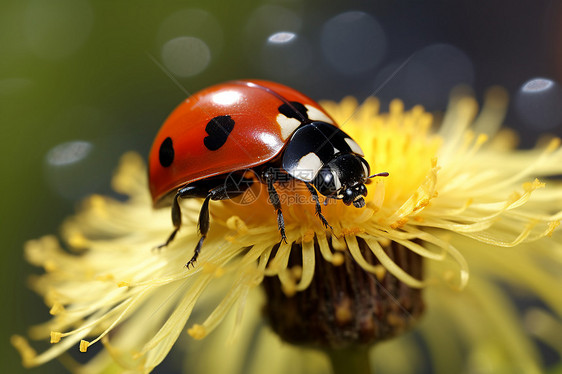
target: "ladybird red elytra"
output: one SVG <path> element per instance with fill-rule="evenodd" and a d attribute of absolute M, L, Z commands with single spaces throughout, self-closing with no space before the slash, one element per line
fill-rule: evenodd
<path fill-rule="evenodd" d="M 154 207 L 172 206 L 171 212 L 174 229 L 162 247 L 168 245 L 181 227 L 180 199 L 199 197 L 204 198 L 199 217 L 199 231 L 201 236 L 187 267 L 195 263 L 209 229 L 209 201 L 230 199 L 236 195 L 232 191 L 242 193 L 241 186 L 250 187 L 255 180 L 246 177 L 245 172 L 252 168 L 259 182 L 267 186 L 270 200 L 276 211 L 281 238 L 286 241 L 285 229 L 280 200 L 274 185 L 277 181 L 291 179 L 303 182 L 314 199 L 318 216 L 326 228 L 330 227 L 321 210 L 318 192 L 330 199 L 340 199 L 346 204 L 360 208 L 365 205 L 364 196 L 368 195 L 365 183 L 374 176 L 387 176 L 388 172 L 370 175 L 370 168 L 359 145 L 336 125 L 334 120 L 313 100 L 292 88 L 273 82 L 258 80 L 239 80 L 216 85 L 203 90 L 186 99 L 172 112 L 156 135 L 149 157 L 149 185 Z"/>

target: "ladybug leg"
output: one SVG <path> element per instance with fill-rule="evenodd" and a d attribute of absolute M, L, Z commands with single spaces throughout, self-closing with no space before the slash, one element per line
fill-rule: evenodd
<path fill-rule="evenodd" d="M 328 223 L 326 219 L 323 215 L 321 211 L 321 207 L 316 189 L 309 183 L 308 182 L 304 182 L 306 186 L 311 194 L 314 201 L 315 201 L 316 207 L 316 213 L 322 222 L 325 228 L 330 228 L 333 232 L 333 227 Z"/>
<path fill-rule="evenodd" d="M 238 195 L 251 186 L 253 182 L 251 179 L 241 177 L 240 181 L 236 181 L 230 178 L 228 178 L 218 186 L 209 190 L 207 196 L 206 196 L 201 208 L 198 223 L 198 229 L 201 236 L 195 248 L 193 256 L 185 265 L 188 268 L 195 263 L 201 250 L 203 243 L 206 238 L 210 226 L 209 203 L 210 200 L 226 200 Z"/>
<path fill-rule="evenodd" d="M 181 207 L 180 209 L 179 200 L 180 198 L 195 197 L 201 197 L 202 192 L 201 189 L 194 186 L 185 186 L 187 187 L 180 188 L 175 195 L 172 203 L 171 216 L 174 229 L 166 241 L 166 242 L 156 247 L 158 249 L 168 246 L 174 239 L 181 226 L 182 222 Z M 207 195 L 205 191 L 203 196 Z"/>
<path fill-rule="evenodd" d="M 274 186 L 275 178 L 275 173 L 270 170 L 265 171 L 263 176 L 266 181 L 268 189 L 269 198 L 273 205 L 277 213 L 277 218 L 278 228 L 280 232 L 283 241 L 287 244 L 287 240 L 285 232 L 285 228 L 284 219 L 282 212 L 280 200 L 279 196 Z"/>
<path fill-rule="evenodd" d="M 194 250 L 194 253 L 190 260 L 184 265 L 188 268 L 195 263 L 199 254 L 201 250 L 202 245 L 207 235 L 210 225 L 209 206 L 209 202 L 212 198 L 212 194 L 213 193 L 209 192 L 202 205 L 199 216 L 198 225 L 198 229 L 201 235 L 201 236 Z"/>
<path fill-rule="evenodd" d="M 242 193 L 252 185 L 254 180 L 242 177 L 240 178 L 228 178 L 225 180 L 218 180 L 213 183 L 197 184 L 189 185 L 179 189 L 174 197 L 172 205 L 171 213 L 174 229 L 166 241 L 157 247 L 158 249 L 166 246 L 173 241 L 182 224 L 182 215 L 179 200 L 185 198 L 204 197 L 205 199 L 200 210 L 198 222 L 198 230 L 201 236 L 195 248 L 192 258 L 186 263 L 186 267 L 189 267 L 195 263 L 208 232 L 210 226 L 209 205 L 209 200 L 226 200 L 236 196 Z"/>

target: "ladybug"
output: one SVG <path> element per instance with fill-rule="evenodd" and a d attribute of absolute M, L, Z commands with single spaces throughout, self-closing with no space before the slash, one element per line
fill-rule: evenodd
<path fill-rule="evenodd" d="M 286 242 L 285 228 L 280 199 L 274 183 L 294 179 L 305 184 L 315 203 L 316 213 L 325 227 L 331 227 L 322 213 L 318 192 L 327 198 L 342 200 L 344 204 L 362 208 L 365 204 L 364 198 L 367 194 L 366 184 L 374 176 L 388 176 L 388 172 L 370 175 L 370 168 L 359 145 L 336 125 L 335 121 L 313 100 L 295 90 L 281 84 L 259 80 L 239 80 L 216 85 L 203 90 L 186 99 L 169 116 L 156 136 L 149 155 L 149 185 L 154 207 L 172 206 L 171 215 L 174 228 L 167 241 L 158 248 L 166 246 L 174 239 L 181 225 L 180 198 L 204 198 L 198 221 L 200 237 L 192 257 L 186 264 L 187 268 L 195 263 L 210 226 L 209 211 L 209 200 L 226 200 L 241 194 L 255 182 L 253 178 L 248 178 L 246 172 L 249 168 L 255 173 L 257 181 L 266 185 L 273 206 L 276 212 L 281 239 Z"/>

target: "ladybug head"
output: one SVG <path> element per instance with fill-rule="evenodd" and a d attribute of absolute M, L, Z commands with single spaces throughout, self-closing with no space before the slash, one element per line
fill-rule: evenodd
<path fill-rule="evenodd" d="M 365 206 L 364 196 L 367 196 L 367 189 L 365 185 L 369 178 L 369 164 L 361 156 L 350 153 L 347 153 L 338 155 L 320 169 L 313 183 L 320 193 L 331 198 L 340 199 L 347 205 L 353 205 L 358 208 Z"/>
<path fill-rule="evenodd" d="M 344 204 L 349 205 L 353 204 L 356 208 L 360 208 L 365 206 L 364 196 L 368 195 L 367 194 L 367 188 L 363 183 L 359 183 L 351 187 L 346 188 L 343 192 L 343 196 L 342 200 Z"/>

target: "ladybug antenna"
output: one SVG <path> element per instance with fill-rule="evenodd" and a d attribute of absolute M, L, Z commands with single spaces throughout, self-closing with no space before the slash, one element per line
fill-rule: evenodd
<path fill-rule="evenodd" d="M 377 173 L 372 175 L 366 178 L 370 179 L 376 177 L 388 177 L 389 175 L 389 173 L 387 172 L 379 172 L 381 173 Z"/>

